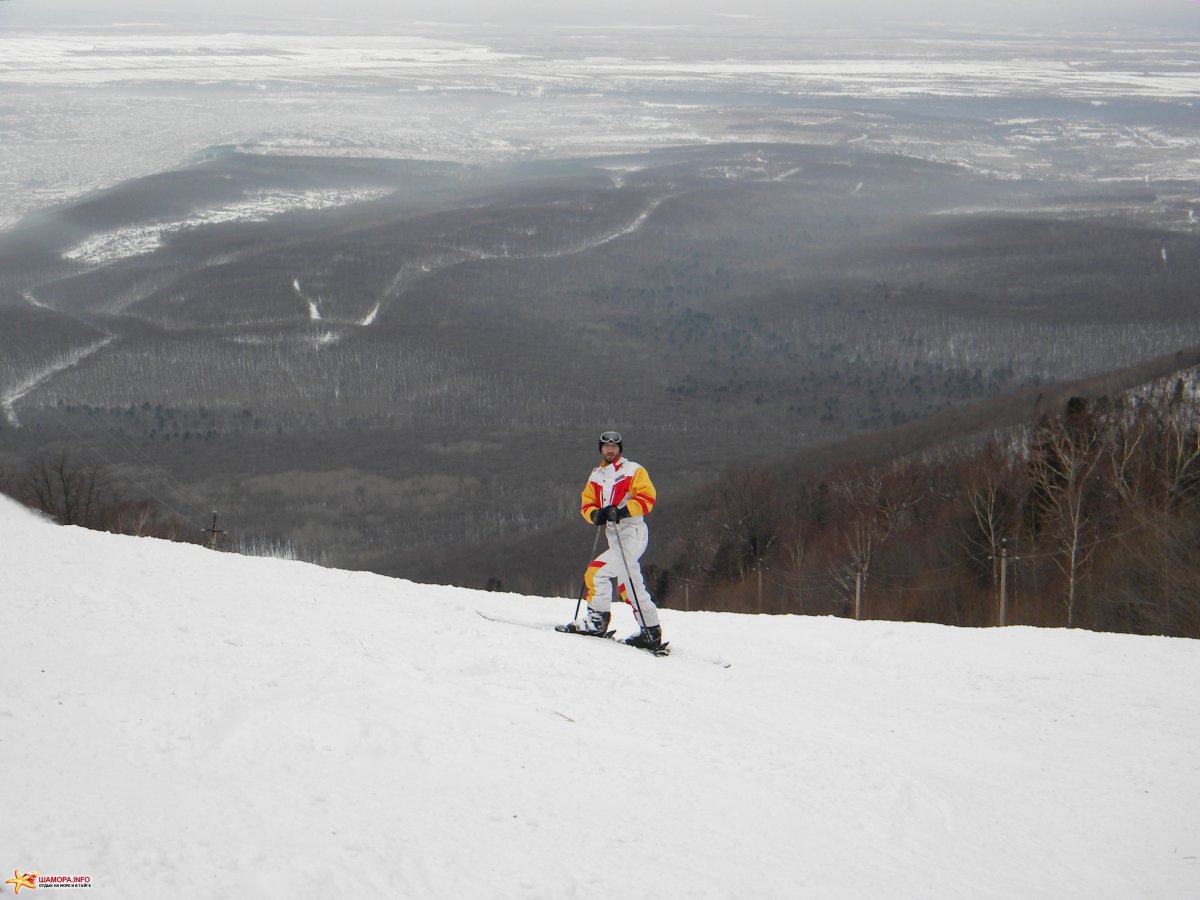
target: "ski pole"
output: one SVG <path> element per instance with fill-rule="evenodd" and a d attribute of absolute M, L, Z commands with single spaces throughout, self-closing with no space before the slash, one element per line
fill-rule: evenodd
<path fill-rule="evenodd" d="M 624 551 L 620 535 L 620 523 L 614 523 L 613 527 L 616 534 L 618 546 L 626 572 L 627 578 L 627 582 L 633 601 L 635 612 L 639 627 L 644 631 L 646 627 L 640 606 L 640 602 L 637 596 L 633 581 L 628 559 Z"/>
<path fill-rule="evenodd" d="M 577 601 L 577 604 L 573 621 L 578 619 L 580 606 L 587 589 L 586 574 L 585 568 L 585 576 L 582 582 L 581 587 Z M 588 564 L 590 567 L 591 562 L 595 560 L 595 553 L 601 529 L 596 527 L 596 532 L 591 553 L 589 557 Z"/>

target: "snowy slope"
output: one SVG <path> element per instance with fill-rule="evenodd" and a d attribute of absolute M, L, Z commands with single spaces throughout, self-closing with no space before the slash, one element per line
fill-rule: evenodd
<path fill-rule="evenodd" d="M 1025 629 L 971 631 L 918 625 L 664 612 L 664 626 L 676 653 L 665 660 L 613 644 L 483 620 L 475 610 L 546 624 L 569 618 L 575 601 L 485 594 L 52 526 L 0 497 L 0 619 L 5 637 L 0 680 L 0 772 L 4 775 L 0 870 L 91 876 L 90 897 L 670 898 L 1193 898 L 1200 879 L 1200 642 Z"/>

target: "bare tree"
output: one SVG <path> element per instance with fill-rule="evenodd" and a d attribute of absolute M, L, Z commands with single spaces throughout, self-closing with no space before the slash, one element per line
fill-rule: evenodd
<path fill-rule="evenodd" d="M 999 601 L 999 571 L 1001 551 L 1005 540 L 1012 532 L 1017 520 L 1022 489 L 1019 485 L 1019 476 L 1014 460 L 1002 456 L 994 446 L 987 447 L 968 471 L 965 478 L 964 495 L 971 512 L 971 523 L 967 531 L 967 543 L 975 550 L 984 554 L 991 563 L 992 590 L 998 607 Z"/>
<path fill-rule="evenodd" d="M 713 499 L 715 506 L 714 512 L 721 528 L 721 541 L 717 551 L 717 564 L 734 571 L 742 581 L 747 578 L 753 568 L 761 562 L 778 537 L 779 523 L 773 480 L 768 470 L 762 467 L 729 467 Z"/>
<path fill-rule="evenodd" d="M 48 514 L 61 524 L 96 527 L 104 510 L 115 502 L 115 492 L 102 466 L 95 463 L 76 463 L 65 449 L 56 457 L 42 456 L 32 461 L 16 481 L 17 497 L 27 504 Z"/>
<path fill-rule="evenodd" d="M 112 530 L 118 533 L 137 536 L 156 535 L 161 524 L 156 506 L 152 501 L 143 499 L 138 501 L 123 501 L 116 504 L 106 517 Z"/>
<path fill-rule="evenodd" d="M 1042 521 L 1049 526 L 1054 552 L 1052 557 L 1066 580 L 1064 596 L 1068 627 L 1074 627 L 1081 579 L 1095 546 L 1087 540 L 1091 524 L 1087 502 L 1089 482 L 1103 457 L 1104 439 L 1093 417 L 1087 414 L 1085 401 L 1073 397 L 1066 417 L 1039 426 L 1030 467 L 1030 474 L 1033 485 L 1033 498 Z"/>
<path fill-rule="evenodd" d="M 1112 485 L 1116 492 L 1127 505 L 1133 505 L 1137 496 L 1145 490 L 1145 480 L 1151 473 L 1146 470 L 1144 449 L 1149 445 L 1150 418 L 1146 406 L 1140 405 L 1131 414 L 1118 417 L 1107 430 L 1103 449 L 1108 459 Z"/>
<path fill-rule="evenodd" d="M 840 527 L 841 543 L 849 559 L 835 574 L 847 593 L 856 578 L 860 589 L 864 588 L 877 552 L 893 533 L 908 523 L 912 508 L 920 499 L 920 491 L 904 477 L 905 472 L 898 472 L 890 479 L 879 469 L 854 471 L 831 481 L 831 491 L 845 506 Z"/>
<path fill-rule="evenodd" d="M 784 545 L 787 563 L 791 571 L 795 576 L 795 592 L 796 610 L 799 614 L 804 615 L 803 567 L 810 550 L 811 539 L 805 522 L 797 518 L 794 527 Z"/>
<path fill-rule="evenodd" d="M 1186 398 L 1174 396 L 1168 405 L 1164 425 L 1165 437 L 1162 450 L 1162 467 L 1165 474 L 1167 504 L 1168 508 L 1175 508 L 1186 500 L 1193 498 L 1200 480 L 1200 407 L 1194 394 Z"/>
<path fill-rule="evenodd" d="M 1188 509 L 1200 480 L 1200 436 L 1197 432 L 1198 411 L 1194 399 L 1186 395 L 1179 380 L 1172 391 L 1163 386 L 1136 400 L 1132 408 L 1115 417 L 1106 430 L 1105 451 L 1111 484 L 1122 504 L 1122 515 L 1133 524 L 1129 534 L 1121 540 L 1120 566 L 1102 590 L 1106 600 L 1123 612 L 1133 627 L 1149 628 L 1172 634 L 1193 633 L 1197 606 L 1194 563 L 1195 527 Z"/>

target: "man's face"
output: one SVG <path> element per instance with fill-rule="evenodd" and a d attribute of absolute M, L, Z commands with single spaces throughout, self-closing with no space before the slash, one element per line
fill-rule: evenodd
<path fill-rule="evenodd" d="M 620 456 L 620 449 L 618 444 L 614 443 L 604 443 L 601 447 L 601 454 L 606 463 L 610 463 Z"/>

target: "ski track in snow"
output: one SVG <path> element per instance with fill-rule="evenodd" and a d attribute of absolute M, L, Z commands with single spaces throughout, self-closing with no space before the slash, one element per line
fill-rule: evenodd
<path fill-rule="evenodd" d="M 1059 629 L 975 629 L 826 618 L 663 611 L 664 631 L 676 653 L 664 659 L 594 641 L 484 621 L 475 612 L 535 622 L 568 621 L 576 601 L 469 591 L 55 526 L 0 496 L 0 545 L 4 552 L 6 648 L 0 675 L 0 768 L 10 772 L 0 842 L 20 871 L 87 873 L 104 896 L 197 897 L 212 894 L 214 873 L 249 896 L 613 898 L 641 896 L 866 900 L 1185 900 L 1200 882 L 1199 642 Z M 619 637 L 633 631 L 632 615 L 619 603 L 613 613 Z M 698 662 L 720 653 L 735 662 L 729 670 Z"/>

